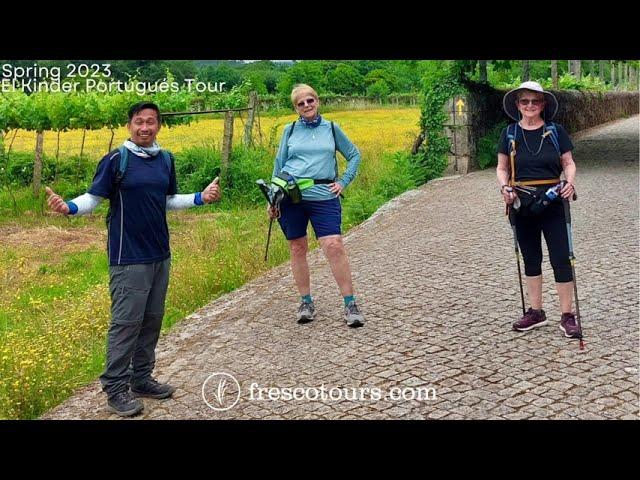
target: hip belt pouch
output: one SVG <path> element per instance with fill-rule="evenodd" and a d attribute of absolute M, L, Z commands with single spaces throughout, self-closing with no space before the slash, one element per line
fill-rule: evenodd
<path fill-rule="evenodd" d="M 272 183 L 276 184 L 284 190 L 291 199 L 292 203 L 296 204 L 300 202 L 302 197 L 300 188 L 294 177 L 287 173 L 283 171 L 276 176 L 272 179 Z"/>
<path fill-rule="evenodd" d="M 561 185 L 558 185 L 550 187 L 548 185 L 535 187 L 529 186 L 516 186 L 515 189 L 519 199 L 520 199 L 520 207 L 518 213 L 524 216 L 541 214 L 546 208 L 550 204 L 559 197 L 558 193 Z"/>

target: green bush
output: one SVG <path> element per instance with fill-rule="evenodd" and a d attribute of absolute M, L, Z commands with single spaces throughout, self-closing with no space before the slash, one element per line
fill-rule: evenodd
<path fill-rule="evenodd" d="M 229 200 L 235 203 L 243 203 L 247 202 L 255 204 L 264 202 L 264 197 L 255 183 L 257 179 L 261 178 L 265 180 L 270 180 L 273 170 L 274 158 L 268 149 L 259 147 L 251 149 L 244 147 L 238 147 L 233 150 L 231 157 L 231 164 L 228 177 L 229 196 Z"/>
<path fill-rule="evenodd" d="M 425 139 L 417 154 L 411 157 L 411 162 L 418 184 L 425 183 L 430 180 L 441 176 L 448 164 L 448 155 L 451 150 L 451 143 L 444 131 L 444 123 L 447 117 L 444 111 L 444 104 L 451 98 L 465 90 L 460 81 L 460 77 L 454 68 L 444 72 L 436 78 L 424 81 L 424 97 L 422 106 L 420 123 L 421 131 L 425 132 Z"/>
<path fill-rule="evenodd" d="M 175 156 L 175 166 L 179 192 L 186 193 L 201 191 L 213 180 L 213 175 L 216 169 L 220 168 L 221 162 L 220 152 L 211 147 L 205 146 L 198 146 L 185 149 Z"/>
<path fill-rule="evenodd" d="M 370 188 L 349 188 L 345 193 L 346 198 L 343 204 L 344 225 L 347 229 L 356 224 L 360 223 L 369 217 L 381 206 L 389 200 L 406 191 L 415 187 L 418 183 L 413 174 L 413 168 L 411 164 L 411 154 L 404 152 L 397 152 L 392 154 L 388 153 L 383 155 L 383 164 L 390 163 L 394 164 L 389 175 L 377 179 L 374 185 Z"/>
<path fill-rule="evenodd" d="M 96 166 L 95 161 L 87 157 L 74 157 L 59 159 L 56 163 L 56 159 L 43 154 L 42 161 L 42 183 L 46 185 L 63 181 L 72 181 L 76 183 L 85 183 L 93 178 Z M 0 164 L 0 184 L 21 187 L 30 187 L 33 179 L 34 153 L 12 152 L 7 160 L 6 153 Z"/>
<path fill-rule="evenodd" d="M 497 165 L 497 144 L 501 133 L 508 123 L 504 121 L 497 124 L 483 137 L 478 140 L 477 147 L 478 164 L 481 169 L 484 169 L 488 167 Z"/>
<path fill-rule="evenodd" d="M 239 146 L 232 150 L 230 162 L 230 166 L 225 178 L 220 179 L 223 192 L 223 204 L 227 205 L 240 203 L 244 204 L 248 203 L 253 204 L 263 201 L 263 197 L 255 183 L 258 178 L 270 179 L 273 167 L 273 158 L 267 149 L 258 147 L 251 149 Z M 221 168 L 221 155 L 219 151 L 207 146 L 200 146 L 183 150 L 176 158 L 176 171 L 180 193 L 187 193 L 201 191 L 213 180 L 216 169 Z"/>

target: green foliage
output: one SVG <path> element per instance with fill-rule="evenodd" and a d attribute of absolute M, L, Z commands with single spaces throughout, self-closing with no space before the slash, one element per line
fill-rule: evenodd
<path fill-rule="evenodd" d="M 271 177 L 273 166 L 273 156 L 267 148 L 247 148 L 239 146 L 232 150 L 229 172 L 221 180 L 225 193 L 223 201 L 230 204 L 250 204 L 262 202 L 263 198 L 259 190 L 255 185 L 255 181 L 259 178 L 267 179 Z M 179 180 L 179 192 L 192 192 L 201 191 L 213 180 L 213 173 L 216 169 L 221 167 L 221 158 L 220 151 L 210 146 L 202 146 L 189 148 L 180 152 L 176 159 L 176 173 Z"/>
<path fill-rule="evenodd" d="M 579 81 L 574 75 L 568 73 L 558 78 L 559 89 L 589 90 L 592 91 L 604 91 L 609 90 L 607 86 L 600 78 L 589 75 L 583 75 Z M 551 79 L 549 78 L 545 83 L 544 87 L 551 88 Z"/>
<path fill-rule="evenodd" d="M 305 61 L 296 63 L 287 70 L 278 83 L 277 88 L 278 92 L 284 99 L 288 100 L 294 85 L 301 83 L 309 84 L 319 93 L 326 91 L 326 82 L 323 69 L 322 62 L 318 61 Z"/>
<path fill-rule="evenodd" d="M 374 83 L 367 88 L 367 96 L 379 99 L 384 100 L 389 96 L 390 89 L 388 85 L 385 80 L 379 79 Z"/>
<path fill-rule="evenodd" d="M 590 73 L 584 74 L 579 81 L 573 74 L 569 73 L 566 60 L 558 60 L 557 64 L 558 76 L 558 89 L 566 89 L 600 91 L 610 90 L 613 86 L 600 79 L 595 72 L 599 70 L 599 65 L 583 61 L 583 73 L 590 69 Z M 491 60 L 487 65 L 488 83 L 495 88 L 506 90 L 518 87 L 522 82 L 522 62 L 514 60 Z M 545 88 L 552 88 L 551 71 L 551 60 L 531 60 L 530 65 L 530 79 L 538 82 Z M 478 81 L 478 72 L 474 70 L 466 70 L 466 76 L 474 81 Z M 604 73 L 607 78 L 610 66 L 608 60 Z M 633 64 L 632 60 L 625 63 Z"/>
<path fill-rule="evenodd" d="M 61 182 L 66 182 L 65 190 L 57 193 L 75 196 L 85 192 L 95 172 L 95 161 L 85 156 L 81 157 L 77 156 L 68 158 L 56 163 L 55 158 L 43 154 L 42 161 L 42 183 L 57 185 Z M 6 156 L 0 164 L 0 186 L 27 187 L 31 184 L 33 178 L 34 154 L 19 152 L 11 152 L 8 162 Z"/>
<path fill-rule="evenodd" d="M 497 165 L 497 144 L 503 129 L 507 126 L 507 122 L 504 121 L 497 124 L 484 136 L 478 140 L 477 147 L 478 164 L 481 169 L 484 169 L 488 167 Z"/>
<path fill-rule="evenodd" d="M 445 135 L 443 125 L 447 118 L 444 109 L 445 102 L 464 91 L 460 78 L 460 70 L 453 65 L 449 72 L 425 79 L 424 99 L 422 109 L 420 123 L 421 130 L 425 136 L 424 142 L 417 154 L 412 157 L 412 162 L 416 171 L 416 178 L 419 184 L 424 183 L 434 178 L 440 177 L 446 168 L 448 161 L 447 156 L 451 149 L 450 139 Z"/>
<path fill-rule="evenodd" d="M 212 174 L 216 168 L 220 168 L 221 162 L 220 152 L 211 147 L 205 146 L 198 146 L 185 149 L 175 156 L 175 166 L 179 192 L 183 193 L 188 192 L 202 191 L 212 180 Z"/>
<path fill-rule="evenodd" d="M 94 130 L 105 127 L 114 128 L 125 125 L 128 120 L 127 115 L 130 106 L 141 101 L 151 101 L 156 102 L 162 112 L 178 112 L 187 111 L 196 106 L 206 109 L 217 109 L 246 107 L 248 100 L 248 92 L 255 87 L 248 81 L 236 86 L 226 93 L 210 92 L 201 94 L 183 88 L 176 92 L 170 91 L 139 96 L 135 91 L 128 91 L 105 93 L 78 91 L 70 93 L 50 92 L 37 92 L 29 95 L 19 91 L 0 94 L 0 132 L 5 132 L 11 129 L 22 129 L 34 131 L 80 129 Z M 162 118 L 165 125 L 172 125 L 188 123 L 192 120 L 192 116 L 171 116 Z M 170 71 L 165 71 L 168 83 L 176 80 Z"/>
<path fill-rule="evenodd" d="M 417 184 L 412 172 L 411 156 L 408 152 L 383 153 L 383 165 L 392 164 L 390 171 L 386 175 L 375 178 L 372 185 L 365 188 L 349 188 L 345 194 L 347 197 L 343 203 L 343 209 L 344 223 L 346 228 L 360 223 L 369 217 L 382 205 L 391 199 L 408 190 L 414 188 Z"/>
<path fill-rule="evenodd" d="M 359 94 L 363 93 L 363 87 L 364 79 L 357 69 L 350 65 L 341 62 L 338 66 L 327 74 L 327 88 L 331 90 L 332 92 L 340 94 Z"/>

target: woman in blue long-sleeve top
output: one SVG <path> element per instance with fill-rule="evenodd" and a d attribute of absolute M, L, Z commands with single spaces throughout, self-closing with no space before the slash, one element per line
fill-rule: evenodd
<path fill-rule="evenodd" d="M 358 327 L 364 325 L 364 318 L 355 301 L 350 267 L 341 236 L 341 213 L 340 194 L 355 177 L 361 158 L 359 151 L 336 124 L 321 117 L 318 112 L 320 101 L 314 89 L 304 83 L 294 86 L 290 97 L 300 118 L 293 123 L 286 126 L 283 132 L 274 166 L 273 177 L 287 178 L 300 186 L 300 202 L 294 203 L 289 195 L 281 203 L 278 221 L 289 243 L 293 276 L 301 297 L 301 303 L 298 310 L 298 323 L 306 323 L 315 319 L 315 307 L 311 295 L 309 269 L 306 256 L 308 251 L 307 228 L 309 220 L 322 249 L 330 264 L 332 271 L 344 300 L 344 313 L 347 326 Z M 338 178 L 336 151 L 342 152 L 348 163 L 346 171 Z M 269 207 L 269 215 L 275 219 L 278 213 Z"/>

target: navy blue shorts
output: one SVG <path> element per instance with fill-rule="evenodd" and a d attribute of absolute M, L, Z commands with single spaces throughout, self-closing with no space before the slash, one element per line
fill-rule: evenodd
<path fill-rule="evenodd" d="M 310 221 L 317 239 L 323 237 L 330 235 L 341 235 L 341 207 L 340 200 L 337 198 L 326 200 L 313 201 L 303 200 L 297 204 L 293 204 L 288 196 L 282 202 L 280 206 L 281 216 L 278 221 L 287 240 L 292 240 L 306 236 L 308 222 Z"/>

